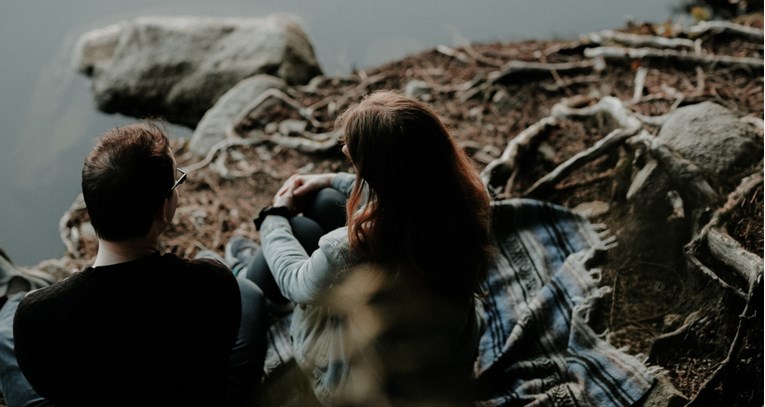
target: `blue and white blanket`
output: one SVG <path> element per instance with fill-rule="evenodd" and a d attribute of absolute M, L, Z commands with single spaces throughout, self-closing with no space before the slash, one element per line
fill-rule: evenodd
<path fill-rule="evenodd" d="M 482 404 L 488 406 L 522 405 L 545 406 L 630 406 L 651 387 L 654 379 L 648 368 L 633 357 L 618 350 L 595 334 L 587 323 L 587 317 L 594 300 L 603 295 L 605 290 L 598 288 L 598 270 L 587 267 L 599 251 L 605 250 L 607 243 L 586 219 L 560 206 L 527 199 L 512 199 L 494 203 L 493 227 L 499 254 L 483 286 L 486 293 L 483 312 L 488 326 L 481 340 L 476 370 Z"/>
<path fill-rule="evenodd" d="M 485 292 L 481 307 L 487 325 L 480 342 L 479 355 L 476 365 L 480 406 L 630 406 L 645 394 L 655 380 L 650 370 L 634 357 L 620 351 L 606 342 L 589 327 L 587 319 L 594 301 L 606 293 L 598 285 L 599 270 L 589 267 L 596 254 L 607 249 L 607 243 L 588 220 L 560 206 L 528 199 L 511 199 L 493 203 L 493 224 L 498 252 L 493 266 L 482 287 Z M 291 359 L 288 316 L 273 325 L 269 334 L 269 348 L 265 367 L 267 375 Z"/>

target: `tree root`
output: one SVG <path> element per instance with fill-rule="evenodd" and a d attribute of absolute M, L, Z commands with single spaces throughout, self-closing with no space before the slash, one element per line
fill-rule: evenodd
<path fill-rule="evenodd" d="M 727 201 L 721 208 L 716 211 L 710 220 L 702 229 L 699 234 L 686 245 L 684 249 L 686 257 L 695 267 L 725 288 L 730 290 L 742 298 L 747 298 L 743 290 L 725 281 L 699 259 L 701 253 L 712 258 L 714 262 L 734 272 L 745 281 L 750 289 L 763 276 L 763 263 L 762 258 L 748 251 L 725 231 L 727 223 L 732 211 L 757 188 L 763 184 L 763 176 L 759 172 L 749 177 L 744 178 L 737 188 L 729 194 Z"/>
<path fill-rule="evenodd" d="M 628 129 L 620 128 L 613 131 L 597 142 L 591 147 L 583 151 L 578 153 L 535 182 L 532 186 L 525 191 L 524 195 L 531 196 L 546 192 L 567 176 L 572 172 L 595 159 L 608 153 L 623 143 L 628 138 L 634 135 L 638 129 L 634 128 Z"/>
<path fill-rule="evenodd" d="M 658 139 L 650 135 L 646 131 L 641 133 L 629 139 L 628 143 L 636 147 L 643 149 L 661 165 L 673 180 L 673 184 L 678 185 L 685 192 L 685 196 L 690 197 L 693 201 L 702 205 L 713 203 L 719 200 L 719 196 L 707 181 L 701 169 L 694 163 L 680 156 Z"/>
<path fill-rule="evenodd" d="M 704 21 L 687 29 L 684 33 L 690 38 L 697 38 L 709 33 L 714 34 L 729 33 L 741 36 L 753 41 L 763 43 L 763 30 L 752 27 L 746 26 L 725 21 Z"/>
<path fill-rule="evenodd" d="M 574 72 L 579 72 L 592 70 L 596 66 L 596 62 L 584 60 L 585 61 L 562 63 L 546 63 L 519 61 L 513 60 L 504 65 L 502 70 L 493 72 L 488 75 L 488 80 L 491 84 L 502 83 L 510 83 L 520 76 L 534 76 L 547 75 L 552 76 L 556 74 Z"/>
<path fill-rule="evenodd" d="M 231 137 L 220 141 L 211 147 L 211 148 L 207 155 L 201 160 L 184 168 L 188 172 L 193 172 L 209 165 L 218 154 L 226 154 L 226 150 L 231 147 L 238 146 L 251 146 L 263 144 L 266 140 L 262 139 L 245 139 L 237 137 L 235 138 Z"/>
<path fill-rule="evenodd" d="M 494 195 L 498 195 L 503 192 L 512 190 L 512 184 L 518 169 L 518 158 L 520 154 L 529 150 L 533 140 L 539 137 L 550 127 L 558 125 L 558 118 L 549 115 L 521 132 L 512 139 L 510 141 L 500 157 L 489 163 L 481 172 L 481 177 L 484 183 Z"/>
<path fill-rule="evenodd" d="M 683 339 L 689 335 L 691 328 L 698 322 L 704 318 L 702 316 L 698 310 L 689 314 L 685 319 L 682 325 L 673 331 L 659 335 L 653 341 L 650 347 L 649 354 L 649 360 L 655 360 L 659 352 L 672 348 L 683 341 Z"/>
<path fill-rule="evenodd" d="M 530 195 L 548 189 L 556 184 L 577 168 L 610 151 L 630 137 L 635 135 L 642 127 L 641 122 L 625 106 L 618 98 L 608 96 L 603 98 L 594 105 L 582 108 L 574 108 L 570 106 L 581 101 L 575 98 L 563 101 L 553 106 L 550 116 L 546 117 L 524 130 L 511 140 L 501 156 L 487 165 L 481 173 L 485 185 L 496 195 L 507 193 L 513 190 L 513 184 L 518 168 L 518 159 L 521 153 L 528 151 L 535 140 L 543 135 L 550 127 L 558 125 L 561 120 L 568 119 L 578 119 L 591 117 L 601 114 L 606 114 L 614 121 L 616 129 L 610 133 L 592 147 L 575 155 L 535 183 L 523 194 Z"/>
<path fill-rule="evenodd" d="M 598 32 L 588 34 L 582 37 L 584 42 L 595 44 L 614 43 L 634 47 L 668 48 L 675 49 L 694 49 L 694 41 L 682 38 L 670 38 L 658 36 L 637 35 L 613 30 L 605 30 Z"/>
<path fill-rule="evenodd" d="M 736 57 L 723 55 L 699 55 L 671 50 L 659 50 L 652 48 L 632 48 L 612 47 L 606 46 L 604 47 L 588 48 L 584 50 L 584 55 L 589 58 L 602 58 L 606 60 L 620 61 L 639 60 L 658 60 L 670 63 L 684 63 L 694 65 L 707 66 L 732 66 L 739 65 L 747 67 L 754 70 L 762 70 L 764 64 L 761 58 Z"/>
<path fill-rule="evenodd" d="M 341 131 L 332 131 L 332 132 L 317 134 L 304 134 L 300 137 L 287 137 L 280 135 L 267 136 L 265 139 L 271 143 L 293 149 L 308 154 L 322 154 L 329 153 L 337 149 L 340 145 L 339 139 L 342 135 Z"/>
<path fill-rule="evenodd" d="M 233 122 L 232 130 L 235 131 L 240 127 L 242 123 L 251 118 L 252 113 L 264 104 L 267 100 L 272 98 L 280 100 L 296 111 L 304 119 L 316 128 L 320 128 L 324 125 L 317 121 L 312 112 L 307 109 L 299 102 L 279 89 L 271 88 L 261 94 L 243 110 L 240 114 Z"/>
<path fill-rule="evenodd" d="M 739 317 L 735 334 L 726 356 L 724 360 L 720 362 L 715 370 L 706 381 L 691 402 L 685 406 L 689 407 L 704 406 L 709 405 L 710 398 L 710 394 L 714 392 L 721 382 L 729 379 L 728 371 L 731 369 L 738 358 L 742 343 L 742 338 L 756 319 L 762 317 L 756 315 L 756 311 L 752 309 L 756 302 L 762 302 L 762 274 L 760 273 L 756 280 L 751 284 L 747 293 L 745 296 L 746 302 L 743 310 Z"/>

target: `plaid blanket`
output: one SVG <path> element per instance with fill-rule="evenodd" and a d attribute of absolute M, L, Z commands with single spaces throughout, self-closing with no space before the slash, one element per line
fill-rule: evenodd
<path fill-rule="evenodd" d="M 653 383 L 653 378 L 648 368 L 633 357 L 619 351 L 596 335 L 586 322 L 593 301 L 606 292 L 597 285 L 598 271 L 587 267 L 598 252 L 606 249 L 608 243 L 587 220 L 562 207 L 529 199 L 513 199 L 495 202 L 493 225 L 499 255 L 483 286 L 487 294 L 483 303 L 483 313 L 488 326 L 481 340 L 476 368 L 482 405 L 490 406 L 521 405 L 548 406 L 629 406 L 639 399 Z"/>
<path fill-rule="evenodd" d="M 598 287 L 598 270 L 588 267 L 597 253 L 607 249 L 609 241 L 584 218 L 560 206 L 528 199 L 511 199 L 493 203 L 493 225 L 498 255 L 482 287 L 485 294 L 480 307 L 487 326 L 480 341 L 479 356 L 476 365 L 480 406 L 630 406 L 651 387 L 654 379 L 649 369 L 635 358 L 616 349 L 594 333 L 587 323 L 593 301 L 605 294 L 606 290 Z M 267 376 L 292 359 L 289 341 L 289 314 L 271 326 L 265 370 Z"/>

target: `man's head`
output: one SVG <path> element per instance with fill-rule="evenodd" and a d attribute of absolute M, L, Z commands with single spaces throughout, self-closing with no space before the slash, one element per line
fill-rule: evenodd
<path fill-rule="evenodd" d="M 82 172 L 82 189 L 84 198 L 92 224 L 99 238 L 110 241 L 121 241 L 145 236 L 158 216 L 170 206 L 170 219 L 177 203 L 173 187 L 175 175 L 175 163 L 166 134 L 160 126 L 151 122 L 143 122 L 113 129 L 103 134 L 85 160 Z"/>

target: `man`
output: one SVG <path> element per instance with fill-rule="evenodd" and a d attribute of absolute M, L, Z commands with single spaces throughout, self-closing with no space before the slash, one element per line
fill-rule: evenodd
<path fill-rule="evenodd" d="M 0 312 L 0 325 L 15 314 L 12 336 L 7 326 L 0 326 L 0 387 L 10 407 L 30 405 L 81 406 L 202 406 L 241 405 L 251 402 L 262 371 L 266 330 L 262 292 L 250 281 L 236 279 L 225 265 L 209 259 L 185 260 L 171 254 L 160 254 L 159 236 L 172 221 L 178 202 L 178 186 L 183 183 L 186 174 L 178 170 L 164 131 L 154 123 L 141 123 L 114 129 L 103 135 L 86 159 L 82 172 L 82 188 L 90 219 L 99 239 L 99 248 L 93 265 L 63 281 L 35 291 L 10 296 Z M 13 357 L 14 339 L 17 364 Z"/>

